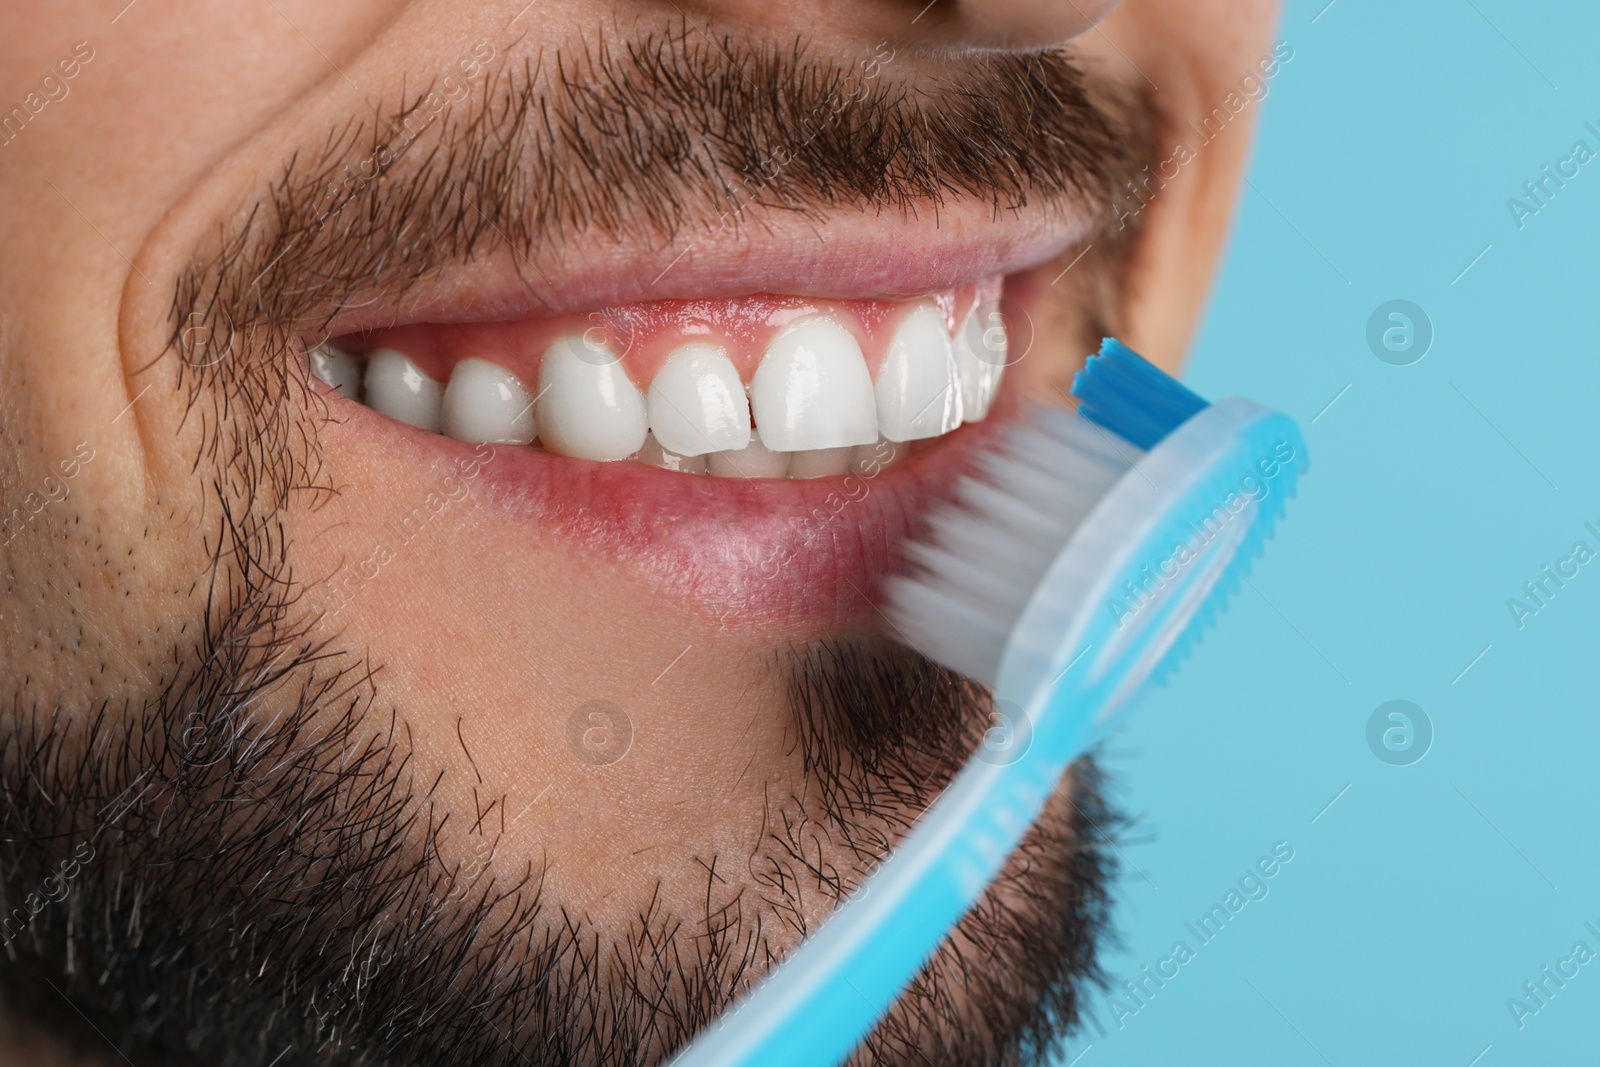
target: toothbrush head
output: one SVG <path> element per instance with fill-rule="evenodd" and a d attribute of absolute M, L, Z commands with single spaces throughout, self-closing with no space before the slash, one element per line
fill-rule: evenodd
<path fill-rule="evenodd" d="M 952 502 L 929 518 L 927 536 L 906 550 L 914 573 L 889 581 L 888 612 L 897 632 L 922 654 L 993 688 L 998 699 L 1025 712 L 1071 671 L 1090 690 L 1077 698 L 1095 703 L 1102 726 L 1146 680 L 1161 681 L 1215 617 L 1263 547 L 1306 465 L 1306 449 L 1294 421 L 1236 397 L 1209 403 L 1116 340 L 1108 337 L 1073 381 L 1078 411 L 1035 407 L 978 460 L 976 474 L 957 483 Z"/>

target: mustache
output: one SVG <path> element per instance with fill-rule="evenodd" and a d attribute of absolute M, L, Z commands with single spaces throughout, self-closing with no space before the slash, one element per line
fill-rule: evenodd
<path fill-rule="evenodd" d="M 481 40 L 425 88 L 295 149 L 252 206 L 181 274 L 173 297 L 171 342 L 189 366 L 207 366 L 241 330 L 296 323 L 379 293 L 392 294 L 450 264 L 506 248 L 550 285 L 549 266 L 575 241 L 603 237 L 667 248 L 690 233 L 733 234 L 773 213 L 821 219 L 831 210 L 933 212 L 952 199 L 978 200 L 1000 212 L 1067 202 L 1108 220 L 1117 194 L 1148 157 L 1141 108 L 1058 52 L 974 55 L 915 72 L 885 43 L 857 60 L 819 54 L 801 39 L 785 45 L 705 33 L 687 24 L 630 37 L 604 35 L 519 60 Z"/>

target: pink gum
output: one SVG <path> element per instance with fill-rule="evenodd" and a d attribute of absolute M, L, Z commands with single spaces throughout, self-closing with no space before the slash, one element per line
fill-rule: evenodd
<path fill-rule="evenodd" d="M 896 325 L 914 308 L 931 301 L 944 315 L 946 328 L 952 335 L 974 307 L 999 299 L 1002 277 L 996 276 L 908 301 L 825 299 L 787 295 L 759 294 L 731 300 L 667 300 L 605 308 L 554 318 L 494 322 L 420 323 L 374 330 L 332 341 L 337 346 L 360 354 L 387 347 L 408 355 L 428 376 L 445 383 L 455 363 L 468 358 L 484 359 L 508 370 L 531 389 L 536 383 L 544 350 L 565 333 L 582 334 L 593 343 L 604 343 L 620 354 L 630 378 L 643 391 L 674 348 L 688 341 L 708 341 L 722 345 L 743 381 L 749 383 L 770 341 L 785 325 L 808 314 L 825 313 L 843 324 L 859 342 L 870 373 L 875 379 Z"/>

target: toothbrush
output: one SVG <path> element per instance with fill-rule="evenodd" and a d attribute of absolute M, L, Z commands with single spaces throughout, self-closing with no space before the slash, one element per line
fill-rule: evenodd
<path fill-rule="evenodd" d="M 1078 411 L 1035 407 L 978 458 L 977 475 L 959 481 L 952 502 L 930 516 L 928 537 L 906 548 L 914 572 L 888 582 L 886 612 L 898 637 L 931 659 L 993 689 L 996 721 L 963 768 L 888 857 L 813 935 L 670 1062 L 680 1067 L 829 1067 L 848 1057 L 999 871 L 1070 764 L 1108 734 L 1147 680 L 1162 681 L 1206 628 L 1261 550 L 1307 462 L 1306 448 L 1293 419 L 1234 396 L 1209 404 L 1121 343 L 1108 337 L 1073 380 Z"/>

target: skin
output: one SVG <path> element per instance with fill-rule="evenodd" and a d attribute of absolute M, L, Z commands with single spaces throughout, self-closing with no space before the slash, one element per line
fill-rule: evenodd
<path fill-rule="evenodd" d="M 0 554 L 0 658 L 9 681 L 33 703 L 80 707 L 107 696 L 135 696 L 164 675 L 167 643 L 203 610 L 207 500 L 192 472 L 199 431 L 187 422 L 171 356 L 162 357 L 174 277 L 271 158 L 277 131 L 318 128 L 301 115 L 332 89 L 348 108 L 482 36 L 527 51 L 634 8 L 595 0 L 544 0 L 521 17 L 516 44 L 502 30 L 521 3 L 276 0 L 266 4 L 137 4 L 112 23 L 113 5 L 70 2 L 0 17 L 0 102 L 17 102 L 78 40 L 89 40 L 95 56 L 17 141 L 0 149 L 0 495 L 9 507 L 42 485 L 87 441 L 94 456 Z M 692 855 L 748 852 L 759 829 L 762 782 L 793 773 L 783 754 L 784 687 L 769 669 L 773 648 L 817 636 L 816 626 L 759 620 L 718 624 L 643 568 L 596 556 L 543 529 L 516 529 L 472 492 L 413 539 L 337 620 L 344 645 L 383 662 L 376 705 L 403 709 L 419 768 L 448 770 L 439 801 L 465 824 L 484 797 L 500 798 L 506 827 L 492 854 L 470 833 L 445 839 L 465 862 L 512 866 L 555 854 L 549 890 L 600 925 L 620 924 L 658 879 L 675 880 L 693 906 Z M 1031 47 L 1077 38 L 1072 46 L 1157 107 L 1157 156 L 1271 51 L 1275 5 L 1268 0 L 1131 0 L 1125 3 L 961 3 L 912 23 L 920 4 L 813 1 L 781 5 L 706 0 L 683 9 L 689 21 L 730 32 L 809 37 L 821 49 L 852 57 L 887 39 L 902 50 Z M 1196 328 L 1237 195 L 1257 106 L 1251 105 L 1140 213 L 1140 236 L 1121 265 L 1084 261 L 1116 295 L 1118 330 L 1130 345 L 1175 371 Z M 345 492 L 320 506 L 290 508 L 294 566 L 312 576 L 357 558 L 441 476 L 364 445 L 358 426 L 329 429 L 328 461 Z M 1053 398 L 1072 372 L 1087 324 L 1039 303 L 1041 349 L 1016 366 L 1018 392 Z M 574 708 L 599 698 L 627 709 L 635 733 L 629 755 L 600 774 L 568 751 L 565 725 Z"/>

